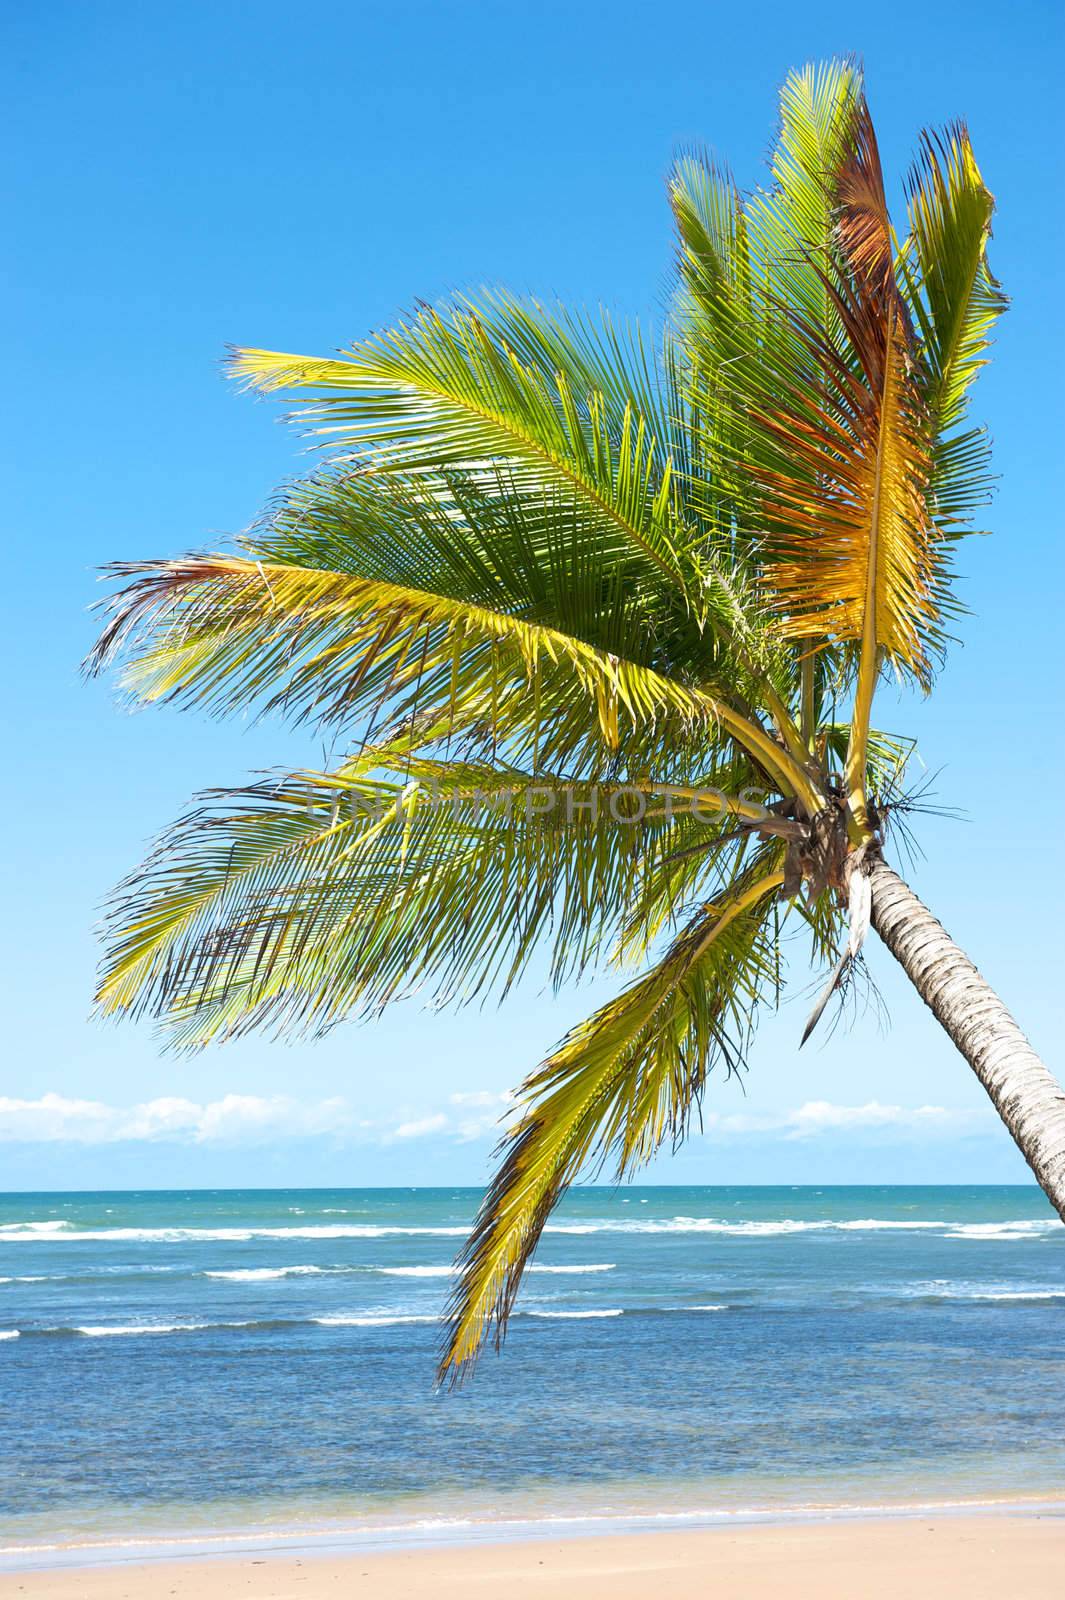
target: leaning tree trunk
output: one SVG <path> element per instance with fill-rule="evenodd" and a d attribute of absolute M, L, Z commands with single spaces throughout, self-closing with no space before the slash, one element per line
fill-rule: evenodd
<path fill-rule="evenodd" d="M 871 865 L 872 925 L 979 1078 L 1049 1200 L 1065 1222 L 1065 1091 L 1038 1057 L 1009 1012 L 964 953 L 901 878 L 879 858 Z"/>

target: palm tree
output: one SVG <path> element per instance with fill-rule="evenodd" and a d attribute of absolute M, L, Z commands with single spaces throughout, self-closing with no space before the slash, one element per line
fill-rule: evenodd
<path fill-rule="evenodd" d="M 883 856 L 890 832 L 911 803 L 904 776 L 911 743 L 872 728 L 874 691 L 885 676 L 928 690 L 959 608 L 950 585 L 955 546 L 987 494 L 987 442 L 965 407 L 1005 300 L 985 258 L 993 204 L 961 124 L 924 139 L 908 184 L 907 235 L 899 244 L 889 219 L 876 141 L 857 69 L 840 62 L 789 76 L 769 187 L 742 198 L 729 174 L 694 153 L 678 161 L 669 184 L 678 237 L 678 284 L 670 328 L 653 352 L 635 329 L 497 295 L 428 310 L 332 359 L 237 350 L 232 373 L 259 392 L 290 390 L 326 452 L 316 473 L 286 489 L 234 552 L 114 566 L 119 585 L 92 666 L 125 657 L 124 685 L 139 702 L 169 700 L 222 713 L 257 707 L 332 733 L 324 765 L 212 793 L 171 828 L 114 897 L 98 1001 L 104 1013 L 154 1014 L 181 1048 L 262 1028 L 313 1035 L 418 988 L 440 1004 L 509 989 L 539 952 L 557 984 L 609 953 L 640 973 L 555 1049 L 524 1083 L 498 1168 L 461 1257 L 441 1373 L 461 1374 L 493 1331 L 498 1342 L 546 1218 L 575 1177 L 610 1160 L 622 1177 L 686 1131 L 712 1068 L 739 1069 L 760 1013 L 779 1001 L 783 944 L 797 934 L 830 974 L 823 1000 L 853 980 L 870 920 L 979 1077 L 1051 1202 L 1065 1218 L 1065 1096 L 995 994 Z"/>

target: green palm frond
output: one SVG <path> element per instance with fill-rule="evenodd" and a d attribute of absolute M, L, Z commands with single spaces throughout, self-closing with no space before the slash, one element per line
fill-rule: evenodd
<path fill-rule="evenodd" d="M 604 738 L 616 746 L 619 710 L 637 719 L 671 710 L 694 719 L 713 715 L 713 701 L 633 662 L 616 660 L 576 638 L 498 610 L 372 578 L 234 557 L 202 556 L 173 562 L 123 564 L 110 570 L 127 582 L 92 661 L 98 670 L 120 652 L 128 658 L 123 684 L 141 702 L 177 698 L 222 712 L 241 708 L 253 699 L 293 715 L 312 715 L 317 722 L 355 722 L 362 713 L 387 701 L 397 705 L 428 672 L 442 668 L 451 674 L 455 707 L 495 690 L 501 697 L 511 676 L 564 696 L 567 686 L 598 711 Z"/>
<path fill-rule="evenodd" d="M 931 480 L 937 520 L 945 531 L 961 530 L 989 496 L 989 449 L 984 429 L 958 430 L 965 419 L 969 390 L 986 361 L 995 323 L 1008 303 L 986 260 L 994 203 L 976 163 L 966 128 L 958 123 L 939 135 L 926 134 L 909 182 L 909 238 L 901 253 L 901 266 L 923 347 L 925 391 L 935 439 Z"/>
<path fill-rule="evenodd" d="M 731 843 L 737 822 L 755 829 L 761 808 L 717 799 L 648 783 L 594 784 L 502 766 L 406 755 L 401 775 L 367 776 L 394 752 L 377 747 L 332 773 L 299 772 L 209 796 L 160 840 L 149 858 L 118 891 L 109 921 L 112 932 L 97 999 L 104 1013 L 124 1010 L 161 1016 L 183 1046 L 265 1025 L 314 1034 L 428 984 L 436 1005 L 464 1000 L 493 987 L 505 993 L 538 949 L 546 947 L 556 983 L 596 959 L 605 942 L 615 940 L 628 903 L 660 856 L 699 839 L 706 872 L 717 839 Z"/>
<path fill-rule="evenodd" d="M 862 92 L 862 76 L 852 62 L 827 62 L 790 73 L 780 92 L 780 128 L 771 161 L 772 188 L 755 193 L 748 205 L 748 223 L 764 278 L 761 291 L 768 306 L 797 308 L 808 322 L 835 336 L 839 329 L 828 276 L 837 217 L 826 176 L 838 170 L 848 153 Z"/>
<path fill-rule="evenodd" d="M 713 467 L 696 487 L 704 494 L 718 492 L 723 478 L 732 490 L 716 513 L 734 520 L 736 532 L 749 537 L 761 519 L 748 473 L 750 451 L 759 448 L 758 432 L 746 425 L 753 401 L 762 409 L 778 406 L 794 384 L 803 353 L 794 322 L 795 313 L 832 336 L 839 324 L 827 276 L 836 217 L 826 176 L 838 168 L 849 147 L 861 86 L 859 74 L 847 63 L 832 63 L 790 74 L 781 90 L 779 139 L 771 162 L 773 186 L 744 199 L 730 174 L 698 154 L 685 157 L 673 171 L 671 198 L 679 236 L 680 316 L 688 365 L 688 382 L 697 397 L 698 431 Z"/>
<path fill-rule="evenodd" d="M 121 564 L 109 570 L 127 580 L 91 661 L 96 671 L 122 652 L 128 657 L 123 683 L 142 702 L 176 699 L 218 710 L 232 710 L 255 700 L 290 715 L 352 726 L 364 715 L 391 705 L 395 716 L 416 708 L 419 693 L 435 704 L 446 698 L 456 711 L 471 705 L 500 725 L 501 710 L 509 704 L 520 727 L 531 724 L 535 736 L 553 719 L 585 726 L 593 711 L 604 746 L 615 750 L 620 743 L 622 724 L 673 722 L 722 729 L 758 759 L 785 792 L 816 793 L 807 774 L 760 726 L 711 693 L 598 649 L 561 632 L 497 611 L 397 585 L 347 575 L 236 558 L 205 556 L 170 562 Z"/>
<path fill-rule="evenodd" d="M 913 306 L 920 323 L 928 372 L 929 401 L 939 430 L 947 431 L 962 420 L 970 388 L 985 363 L 995 323 L 1008 303 L 986 260 L 994 203 L 976 163 L 967 129 L 956 123 L 939 135 L 925 134 L 920 157 L 909 179 L 909 246 L 901 253 L 913 293 Z"/>
<path fill-rule="evenodd" d="M 531 492 L 503 461 L 476 473 L 453 470 L 410 478 L 336 469 L 296 484 L 279 502 L 262 528 L 242 543 L 247 556 L 264 562 L 327 570 L 423 590 L 551 626 L 599 648 L 668 669 L 674 665 L 678 640 L 687 640 L 692 663 L 709 676 L 714 671 L 717 593 L 709 590 L 701 596 L 701 619 L 696 621 L 683 595 L 647 587 L 645 566 L 626 548 L 602 539 L 597 512 L 586 501 L 551 487 Z"/>
<path fill-rule="evenodd" d="M 425 308 L 416 318 L 335 359 L 315 359 L 258 350 L 237 350 L 230 361 L 233 375 L 258 391 L 311 391 L 300 418 L 330 451 L 371 463 L 377 472 L 491 471 L 501 459 L 528 492 L 569 493 L 596 519 L 601 540 L 643 562 L 648 580 L 688 592 L 686 574 L 673 546 L 678 504 L 671 459 L 651 423 L 616 387 L 589 387 L 588 360 L 568 360 L 560 323 L 540 345 L 534 318 L 492 314 L 490 308 L 457 307 L 446 314 Z"/>
<path fill-rule="evenodd" d="M 838 340 L 840 320 L 828 278 L 836 213 L 825 177 L 840 166 L 851 137 L 861 89 L 860 75 L 849 62 L 832 62 L 789 74 L 781 91 L 779 137 L 771 162 L 773 186 L 744 200 L 731 176 L 700 155 L 685 157 L 674 170 L 670 191 L 680 244 L 678 314 L 684 334 L 685 378 L 695 437 L 688 499 L 712 532 L 704 547 L 723 544 L 758 575 L 765 516 L 757 469 L 776 465 L 773 447 L 752 420 L 786 406 L 806 360 L 791 312 Z M 825 675 L 839 671 L 828 659 L 830 642 L 820 639 L 821 664 L 800 640 L 787 670 L 778 659 L 774 681 L 790 676 L 794 689 L 793 747 L 809 746 L 820 705 L 819 686 Z M 823 375 L 803 370 L 802 385 L 816 394 L 823 386 Z M 764 620 L 764 605 L 755 602 L 745 613 Z"/>

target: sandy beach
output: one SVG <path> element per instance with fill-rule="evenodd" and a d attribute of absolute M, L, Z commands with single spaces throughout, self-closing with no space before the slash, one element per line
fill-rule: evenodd
<path fill-rule="evenodd" d="M 702 1600 L 709 1596 L 730 1600 L 897 1600 L 903 1596 L 956 1600 L 1049 1600 L 1060 1593 L 1065 1569 L 1065 1515 L 1046 1512 L 1026 1515 L 927 1516 L 873 1522 L 767 1526 L 400 1551 L 378 1554 L 245 1556 L 10 1573 L 0 1576 L 1 1600 L 233 1600 L 325 1600 L 349 1594 L 408 1600 L 464 1595 L 545 1600 L 644 1600 Z"/>

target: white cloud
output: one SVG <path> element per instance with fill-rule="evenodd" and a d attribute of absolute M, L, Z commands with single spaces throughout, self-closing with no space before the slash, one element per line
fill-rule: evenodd
<path fill-rule="evenodd" d="M 449 1098 L 449 1103 L 456 1106 L 476 1108 L 501 1108 L 513 1103 L 515 1096 L 510 1090 L 499 1093 L 488 1091 L 466 1091 L 452 1094 Z"/>
<path fill-rule="evenodd" d="M 111 1137 L 115 1114 L 113 1109 L 99 1102 L 66 1098 L 54 1093 L 47 1093 L 35 1101 L 0 1097 L 0 1139 L 7 1141 L 35 1141 L 74 1140 L 87 1143 L 105 1142 Z"/>
<path fill-rule="evenodd" d="M 460 1144 L 497 1139 L 515 1102 L 510 1092 L 466 1090 L 449 1095 L 446 1109 L 401 1106 L 391 1118 L 374 1121 L 359 1118 L 354 1106 L 342 1097 L 305 1102 L 283 1095 L 265 1097 L 230 1093 L 205 1103 L 171 1095 L 125 1107 L 48 1093 L 35 1100 L 0 1097 L 0 1143 L 68 1142 L 84 1145 L 102 1145 L 124 1141 L 200 1144 L 261 1144 L 321 1136 L 347 1143 L 387 1144 L 433 1138 Z M 857 1106 L 810 1100 L 794 1109 L 724 1113 L 707 1109 L 704 1115 L 704 1134 L 716 1141 L 744 1139 L 787 1141 L 837 1137 L 861 1131 L 900 1140 L 962 1135 L 992 1128 L 991 1110 L 956 1109 L 933 1105 L 906 1107 L 872 1101 Z"/>
<path fill-rule="evenodd" d="M 204 1108 L 196 1138 L 204 1140 L 243 1137 L 253 1132 L 268 1135 L 283 1130 L 290 1136 L 305 1136 L 338 1131 L 350 1125 L 351 1113 L 343 1099 L 331 1099 L 304 1105 L 285 1097 L 267 1099 L 230 1094 Z"/>
<path fill-rule="evenodd" d="M 959 1129 L 985 1120 L 985 1113 L 931 1105 L 909 1108 L 872 1101 L 860 1106 L 842 1106 L 822 1101 L 806 1102 L 792 1114 L 789 1138 L 801 1138 L 831 1130 L 859 1128 L 893 1128 L 911 1131 L 924 1131 L 938 1128 Z"/>
<path fill-rule="evenodd" d="M 402 1123 L 392 1131 L 388 1138 L 398 1140 L 420 1138 L 438 1132 L 442 1132 L 448 1125 L 448 1117 L 441 1112 Z"/>
<path fill-rule="evenodd" d="M 129 1107 L 114 1107 L 101 1102 L 69 1098 L 48 1092 L 35 1101 L 0 1097 L 0 1142 L 66 1142 L 100 1144 L 131 1140 L 201 1143 L 263 1142 L 280 1137 L 302 1137 L 339 1131 L 351 1125 L 351 1113 L 343 1101 L 334 1099 L 305 1105 L 286 1096 L 262 1097 L 230 1094 L 204 1105 L 179 1097 L 164 1097 Z"/>
<path fill-rule="evenodd" d="M 912 1108 L 873 1101 L 853 1106 L 835 1104 L 827 1101 L 809 1101 L 797 1108 L 779 1112 L 724 1114 L 709 1113 L 704 1120 L 707 1132 L 725 1135 L 763 1134 L 795 1140 L 856 1129 L 891 1130 L 903 1135 L 976 1131 L 990 1123 L 989 1113 L 981 1109 L 966 1109 L 927 1105 Z"/>
<path fill-rule="evenodd" d="M 460 1143 L 474 1142 L 489 1135 L 497 1137 L 501 1131 L 501 1125 L 508 1109 L 514 1105 L 516 1097 L 511 1091 L 496 1093 L 488 1091 L 466 1091 L 450 1095 L 449 1103 L 465 1112 L 457 1122 L 455 1128 L 457 1138 Z"/>

